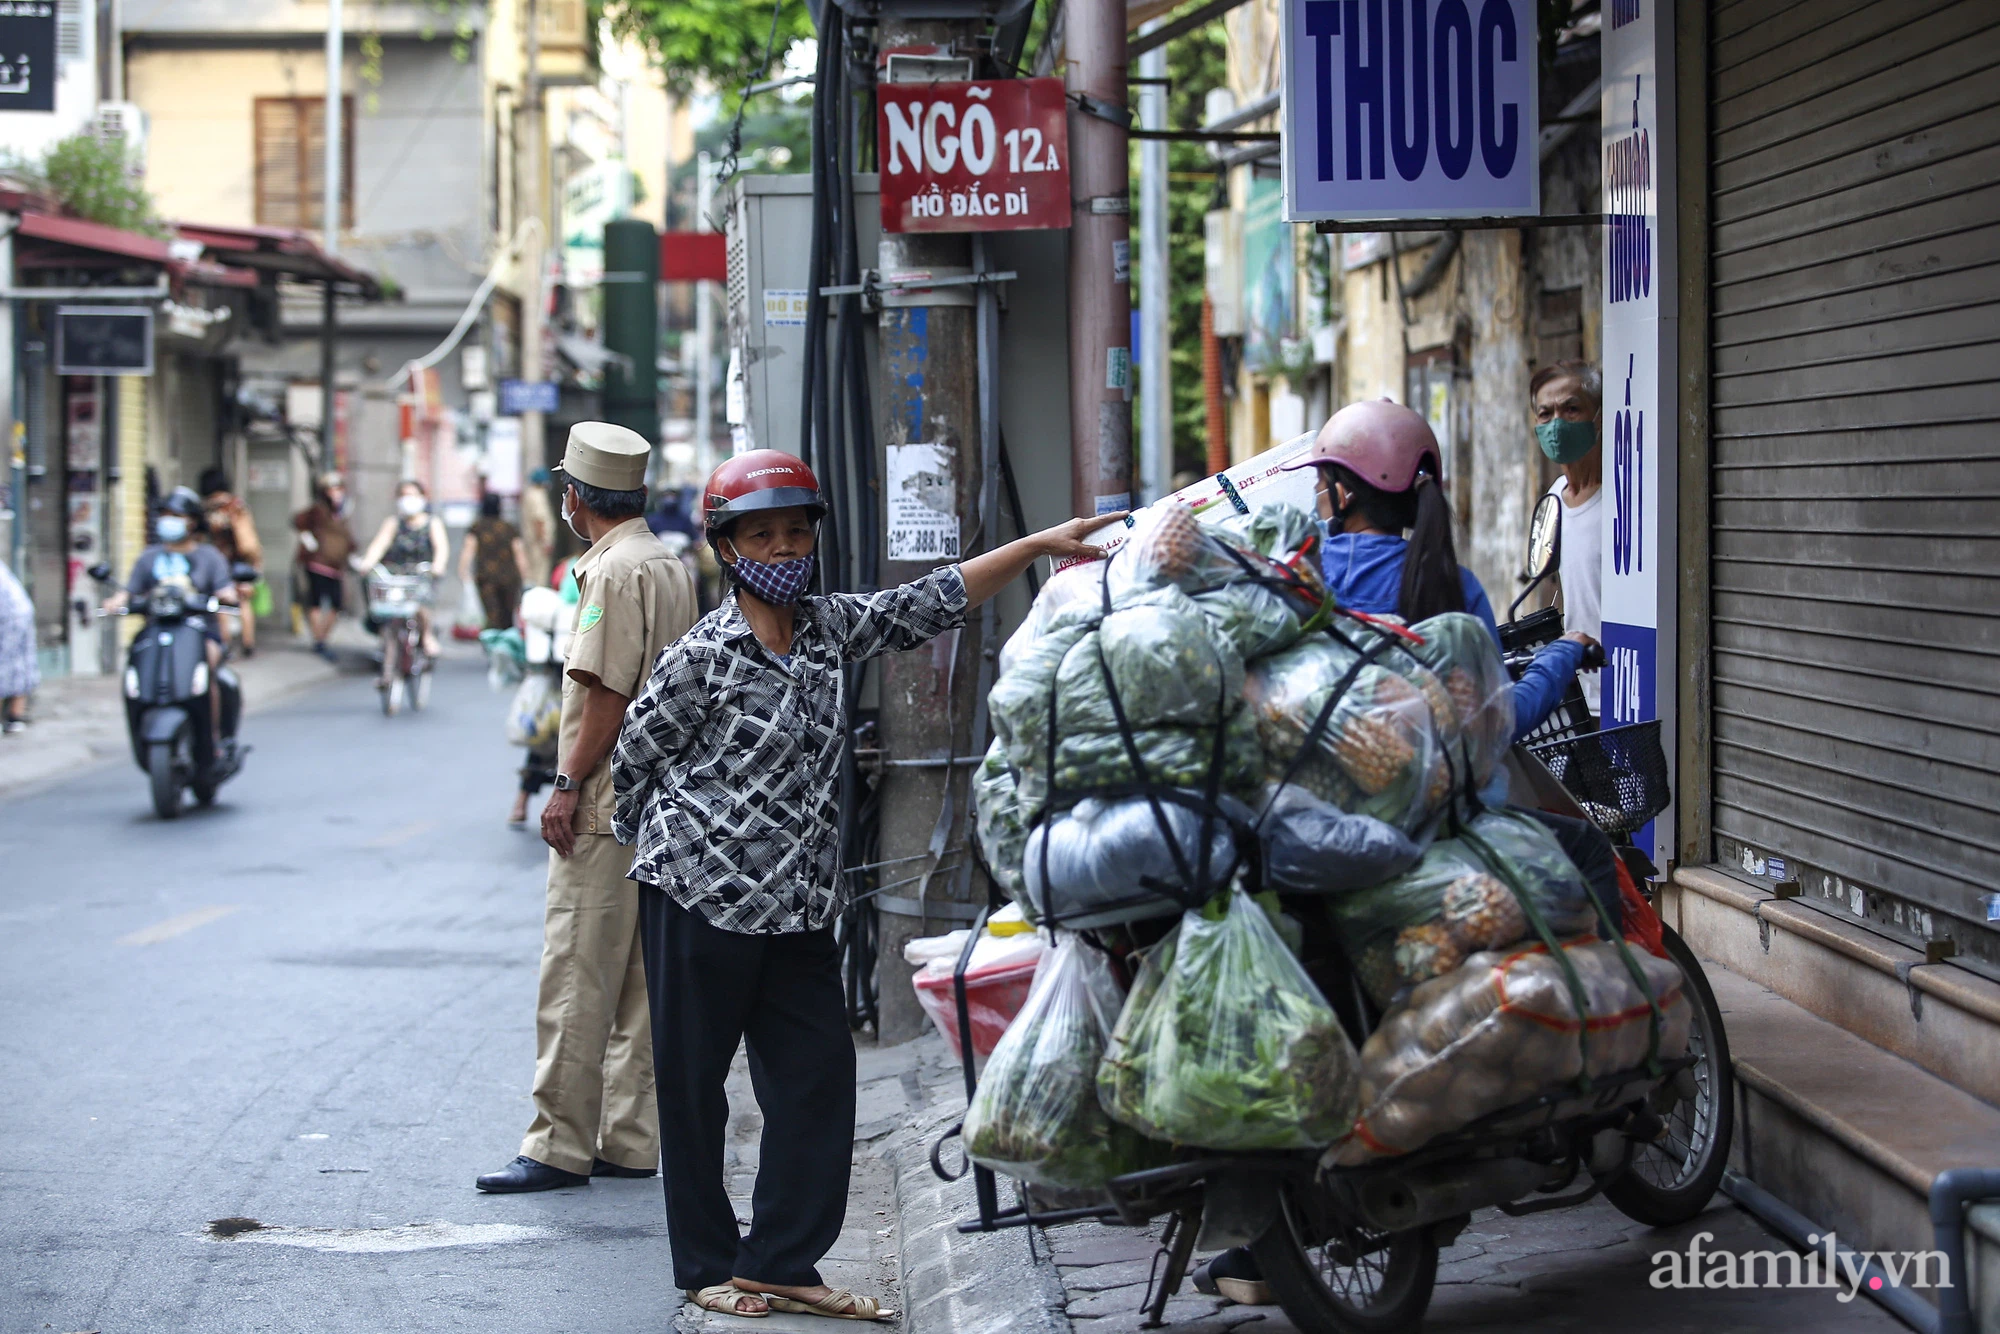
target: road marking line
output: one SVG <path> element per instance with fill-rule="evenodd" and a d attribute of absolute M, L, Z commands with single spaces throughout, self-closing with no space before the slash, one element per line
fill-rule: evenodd
<path fill-rule="evenodd" d="M 394 847 L 410 840 L 437 827 L 437 820 L 419 820 L 386 833 L 365 843 L 364 847 L 370 849 L 384 849 Z"/>
<path fill-rule="evenodd" d="M 557 1234 L 550 1228 L 503 1223 L 455 1224 L 440 1221 L 385 1228 L 308 1228 L 259 1224 L 244 1231 L 219 1234 L 210 1228 L 209 1239 L 232 1244 L 259 1244 L 301 1248 L 323 1252 L 354 1254 L 386 1254 L 449 1248 L 517 1243 L 550 1239 Z"/>
<path fill-rule="evenodd" d="M 115 943 L 121 946 L 143 946 L 161 942 L 179 936 L 206 924 L 241 910 L 241 905 L 212 905 L 176 916 L 118 938 Z"/>

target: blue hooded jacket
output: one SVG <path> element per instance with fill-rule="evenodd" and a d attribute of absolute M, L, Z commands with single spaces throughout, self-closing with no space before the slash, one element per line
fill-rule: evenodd
<path fill-rule="evenodd" d="M 1397 614 L 1407 542 L 1400 536 L 1378 533 L 1338 533 L 1323 543 L 1322 566 L 1326 583 L 1341 605 L 1369 614 Z M 1549 716 L 1561 699 L 1582 660 L 1583 646 L 1565 638 L 1542 648 L 1513 689 L 1516 720 L 1516 742 Z M 1470 571 L 1460 567 L 1466 610 L 1481 619 L 1499 644 L 1496 618 L 1486 591 Z"/>

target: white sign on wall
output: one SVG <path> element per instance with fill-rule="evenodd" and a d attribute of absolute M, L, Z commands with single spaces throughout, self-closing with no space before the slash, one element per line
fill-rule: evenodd
<path fill-rule="evenodd" d="M 1677 336 L 1673 110 L 1673 0 L 1613 0 L 1606 6 L 1602 42 L 1602 194 L 1606 225 L 1603 243 L 1603 435 L 1604 457 L 1602 636 L 1607 658 L 1601 689 L 1602 724 L 1608 728 L 1658 718 L 1670 766 L 1674 753 L 1676 591 L 1676 446 L 1674 400 Z M 1671 810 L 1637 839 L 1661 866 L 1674 857 Z"/>
<path fill-rule="evenodd" d="M 1536 0 L 1282 0 L 1283 100 L 1283 164 L 1286 221 L 1533 215 L 1540 211 Z"/>
<path fill-rule="evenodd" d="M 959 558 L 960 524 L 956 509 L 956 470 L 951 451 L 937 442 L 887 446 L 884 489 L 887 527 L 887 561 L 939 561 Z"/>

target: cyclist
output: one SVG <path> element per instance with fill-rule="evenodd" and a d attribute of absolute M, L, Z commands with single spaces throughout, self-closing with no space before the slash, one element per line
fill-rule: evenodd
<path fill-rule="evenodd" d="M 396 513 L 385 519 L 368 548 L 355 566 L 363 574 L 381 564 L 397 574 L 411 574 L 426 566 L 434 574 L 441 572 L 449 541 L 443 521 L 431 511 L 426 490 L 420 482 L 408 478 L 397 485 Z M 419 607 L 417 617 L 425 655 L 434 658 L 440 653 L 429 606 Z"/>

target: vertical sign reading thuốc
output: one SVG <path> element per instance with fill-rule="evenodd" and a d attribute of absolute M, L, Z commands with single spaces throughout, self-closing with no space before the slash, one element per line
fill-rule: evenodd
<path fill-rule="evenodd" d="M 1286 221 L 1518 216 L 1540 212 L 1536 0 L 1283 0 L 1283 167 Z"/>
<path fill-rule="evenodd" d="M 1606 728 L 1659 719 L 1666 756 L 1672 765 L 1676 607 L 1676 440 L 1674 404 L 1677 339 L 1672 128 L 1673 124 L 1672 0 L 1618 0 L 1606 7 L 1602 40 L 1602 193 L 1604 214 L 1603 421 L 1604 460 L 1602 637 L 1607 659 L 1601 690 L 1602 723 Z M 1672 811 L 1635 836 L 1639 846 L 1663 867 L 1673 856 Z"/>

